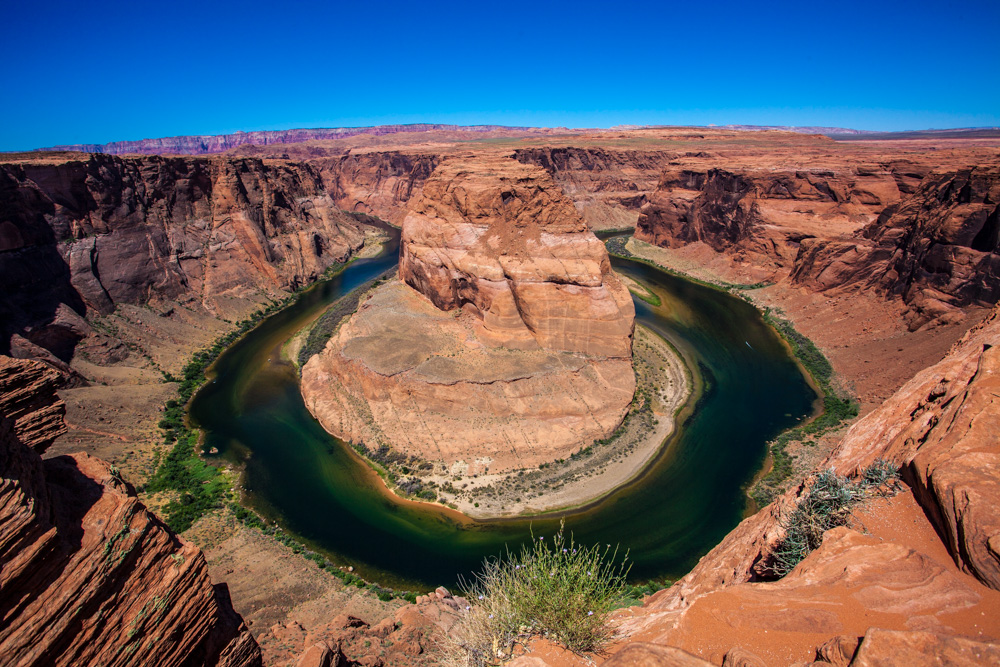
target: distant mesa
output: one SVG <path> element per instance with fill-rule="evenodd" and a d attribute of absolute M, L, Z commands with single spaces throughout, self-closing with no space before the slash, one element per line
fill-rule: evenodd
<path fill-rule="evenodd" d="M 619 125 L 606 130 L 596 128 L 528 127 L 493 125 L 398 124 L 366 127 L 304 128 L 281 130 L 239 132 L 216 135 L 187 135 L 95 144 L 69 144 L 33 149 L 42 152 L 71 151 L 115 155 L 200 155 L 227 152 L 246 145 L 259 147 L 316 142 L 328 142 L 368 136 L 411 135 L 434 132 L 433 141 L 460 139 L 462 135 L 471 135 L 500 137 L 537 136 L 672 129 L 742 132 L 782 132 L 823 135 L 839 140 L 975 139 L 1000 137 L 1000 128 L 992 127 L 917 130 L 888 132 L 821 126 L 714 125 L 702 126 L 643 125 Z"/>
<path fill-rule="evenodd" d="M 245 145 L 265 146 L 279 144 L 292 144 L 313 141 L 331 141 L 364 135 L 381 136 L 400 133 L 443 132 L 456 132 L 477 134 L 502 133 L 508 136 L 512 134 L 549 134 L 562 128 L 533 128 L 489 125 L 464 126 L 436 124 L 406 124 L 348 128 L 308 128 L 268 131 L 235 132 L 231 134 L 211 135 L 189 135 L 128 141 L 119 141 L 102 144 L 82 144 L 64 145 L 35 149 L 39 151 L 74 151 L 118 155 L 137 154 L 198 155 L 224 152 Z"/>
<path fill-rule="evenodd" d="M 385 444 L 406 454 L 444 463 L 463 474 L 521 469 L 563 457 L 612 433 L 626 414 L 636 386 L 631 363 L 634 309 L 628 290 L 612 272 L 606 250 L 546 171 L 503 156 L 446 159 L 435 171 L 403 222 L 400 279 L 377 288 L 327 345 L 303 367 L 302 388 L 308 407 L 328 431 L 346 440 L 373 448 Z"/>

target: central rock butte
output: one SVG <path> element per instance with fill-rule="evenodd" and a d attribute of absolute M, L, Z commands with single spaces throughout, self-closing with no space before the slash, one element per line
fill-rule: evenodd
<path fill-rule="evenodd" d="M 302 390 L 307 406 L 327 430 L 340 438 L 374 448 L 386 445 L 405 454 L 445 464 L 455 474 L 495 473 L 527 468 L 564 457 L 611 434 L 626 415 L 636 387 L 631 361 L 635 311 L 628 291 L 611 270 L 607 251 L 545 170 L 501 156 L 447 159 L 437 168 L 403 222 L 400 279 L 377 288 L 302 371 Z"/>

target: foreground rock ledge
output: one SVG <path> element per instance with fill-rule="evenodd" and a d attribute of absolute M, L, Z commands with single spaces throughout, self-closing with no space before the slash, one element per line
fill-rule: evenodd
<path fill-rule="evenodd" d="M 31 666 L 70 665 L 213 665 L 221 667 L 259 667 L 262 654 L 241 617 L 233 610 L 225 584 L 212 585 L 202 551 L 176 536 L 143 506 L 115 468 L 84 453 L 42 460 L 39 455 L 65 428 L 62 421 L 63 404 L 51 393 L 57 374 L 35 361 L 14 360 L 0 355 L 0 661 L 5 665 Z"/>
<path fill-rule="evenodd" d="M 373 448 L 385 445 L 410 455 L 445 464 L 456 476 L 523 469 L 560 458 L 611 434 L 625 416 L 636 387 L 630 359 L 635 316 L 630 294 L 613 272 L 605 249 L 544 169 L 498 157 L 452 159 L 439 165 L 404 222 L 399 281 L 379 287 L 321 352 L 304 366 L 301 385 L 307 406 L 328 431 L 341 438 Z"/>

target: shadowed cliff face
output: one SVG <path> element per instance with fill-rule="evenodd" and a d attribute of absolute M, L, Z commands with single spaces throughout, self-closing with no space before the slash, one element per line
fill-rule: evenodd
<path fill-rule="evenodd" d="M 599 148 L 521 148 L 514 152 L 514 158 L 520 162 L 540 166 L 550 173 L 555 181 L 574 203 L 592 230 L 631 228 L 635 226 L 639 208 L 646 203 L 648 195 L 656 188 L 662 171 L 678 154 L 668 151 L 610 150 Z"/>
<path fill-rule="evenodd" d="M 931 174 L 929 167 L 901 162 L 872 167 L 855 167 L 839 172 L 739 172 L 716 169 L 667 171 L 641 212 L 636 231 L 636 238 L 670 249 L 701 242 L 720 252 L 775 267 L 777 277 L 790 273 L 792 281 L 818 292 L 869 289 L 901 297 L 908 306 L 907 322 L 912 331 L 932 322 L 960 321 L 963 306 L 992 306 L 1000 297 L 1000 171 L 995 167 L 979 167 Z"/>
<path fill-rule="evenodd" d="M 960 308 L 971 305 L 988 306 L 1000 300 L 1000 171 L 995 168 L 975 168 L 953 172 L 929 175 L 915 193 L 883 211 L 877 220 L 850 240 L 836 241 L 811 240 L 803 242 L 793 273 L 793 280 L 819 290 L 871 288 L 901 296 L 910 307 L 908 322 L 912 330 L 936 320 L 962 319 Z"/>
<path fill-rule="evenodd" d="M 318 159 L 313 162 L 331 195 L 340 207 L 346 210 L 372 214 L 396 225 L 401 224 L 410 200 L 418 198 L 424 183 L 430 176 L 439 161 L 438 156 L 387 151 L 389 152 L 349 153 L 337 158 Z"/>
<path fill-rule="evenodd" d="M 692 171 L 668 172 L 664 174 L 649 206 L 644 207 L 638 221 L 636 236 L 642 240 L 666 247 L 677 247 L 691 242 L 703 241 L 718 251 L 733 247 L 740 243 L 754 245 L 757 241 L 755 228 L 764 222 L 757 201 L 764 194 L 762 188 L 749 178 L 719 169 L 713 169 L 703 173 Z"/>
<path fill-rule="evenodd" d="M 39 455 L 65 428 L 61 414 L 63 407 L 51 391 L 56 374 L 38 362 L 0 358 L 0 641 L 0 654 L 8 665 L 191 665 L 249 666 L 262 664 L 258 646 L 230 602 L 225 584 L 212 585 L 201 551 L 175 536 L 135 498 L 135 493 L 114 468 L 83 453 L 42 461 Z"/>
<path fill-rule="evenodd" d="M 316 277 L 331 264 L 345 259 L 364 242 L 359 223 L 339 210 L 325 190 L 319 174 L 308 165 L 257 159 L 127 157 L 87 156 L 0 164 L 0 351 L 10 350 L 10 337 L 16 334 L 66 360 L 89 328 L 81 318 L 89 313 L 108 314 L 119 304 L 143 304 L 169 298 L 213 310 L 212 298 L 228 293 L 294 288 Z"/>

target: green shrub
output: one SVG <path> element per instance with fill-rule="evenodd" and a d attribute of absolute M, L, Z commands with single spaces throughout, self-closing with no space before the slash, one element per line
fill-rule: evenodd
<path fill-rule="evenodd" d="M 891 462 L 883 459 L 878 459 L 864 469 L 861 475 L 861 483 L 865 488 L 876 489 L 883 487 L 887 485 L 892 488 L 898 487 L 899 481 L 899 471 L 897 466 Z"/>
<path fill-rule="evenodd" d="M 786 534 L 775 547 L 770 556 L 770 571 L 774 577 L 779 578 L 787 574 L 812 551 L 820 546 L 824 532 L 838 526 L 848 525 L 853 506 L 869 496 L 890 491 L 895 487 L 898 473 L 894 465 L 887 461 L 879 459 L 865 469 L 855 482 L 838 475 L 831 469 L 820 473 L 812 485 L 783 523 Z"/>
<path fill-rule="evenodd" d="M 608 623 L 608 616 L 627 591 L 625 580 L 628 570 L 626 563 L 616 564 L 617 548 L 584 547 L 576 544 L 571 536 L 567 541 L 561 525 L 559 531 L 550 539 L 533 536 L 531 546 L 524 546 L 519 554 L 485 561 L 483 569 L 466 588 L 466 594 L 475 605 L 464 619 L 458 642 L 470 666 L 491 665 L 510 658 L 515 644 L 525 642 L 531 635 L 544 635 L 574 651 L 589 652 L 601 649 L 612 637 L 613 632 Z"/>

